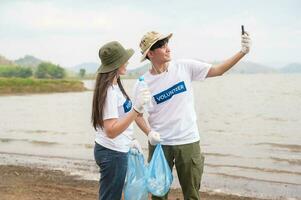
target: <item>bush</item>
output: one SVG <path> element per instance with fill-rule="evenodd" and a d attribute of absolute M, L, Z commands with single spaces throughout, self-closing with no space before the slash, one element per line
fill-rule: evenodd
<path fill-rule="evenodd" d="M 82 68 L 81 68 L 79 72 L 79 76 L 82 78 L 85 76 L 86 72 L 86 70 Z"/>
<path fill-rule="evenodd" d="M 0 66 L 0 77 L 14 77 L 27 78 L 32 76 L 33 74 L 33 73 L 32 69 L 28 67 L 12 66 Z"/>
<path fill-rule="evenodd" d="M 44 63 L 39 64 L 35 73 L 35 77 L 41 79 L 48 79 L 46 78 L 53 79 L 61 79 L 65 77 L 66 75 L 65 69 L 59 66 L 60 65 L 55 65 L 51 63 L 42 62 Z"/>

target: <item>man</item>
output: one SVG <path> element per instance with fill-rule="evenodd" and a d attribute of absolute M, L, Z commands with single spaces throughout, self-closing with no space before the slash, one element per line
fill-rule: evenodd
<path fill-rule="evenodd" d="M 247 32 L 241 36 L 241 50 L 233 56 L 220 64 L 213 65 L 194 60 L 183 60 L 171 61 L 170 50 L 168 43 L 173 34 L 164 35 L 153 31 L 145 34 L 142 39 L 140 45 L 141 51 L 143 55 L 141 61 L 148 59 L 152 66 L 150 70 L 144 74 L 145 83 L 147 83 L 153 98 L 153 107 L 149 109 L 148 125 L 141 116 L 136 121 L 139 127 L 151 138 L 156 138 L 155 142 L 149 144 L 149 161 L 151 158 L 156 144 L 160 139 L 165 156 L 171 169 L 175 165 L 185 200 L 196 199 L 200 199 L 199 192 L 204 163 L 204 158 L 201 153 L 199 141 L 200 140 L 196 117 L 192 87 L 192 81 L 203 80 L 209 77 L 220 76 L 232 67 L 250 51 L 250 39 Z M 152 199 L 167 199 L 168 194 L 164 197 L 158 197 L 152 196 Z"/>

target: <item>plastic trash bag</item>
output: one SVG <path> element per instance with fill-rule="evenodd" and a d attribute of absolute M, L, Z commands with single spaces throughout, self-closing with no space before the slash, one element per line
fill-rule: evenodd
<path fill-rule="evenodd" d="M 138 151 L 137 149 L 131 148 L 129 152 L 128 159 L 128 163 L 127 176 L 124 189 L 124 196 L 125 200 L 147 200 L 148 198 L 148 193 L 146 185 L 146 166 L 145 166 L 143 154 Z"/>
<path fill-rule="evenodd" d="M 156 196 L 162 197 L 163 196 L 168 192 L 173 180 L 173 178 L 171 170 L 167 162 L 162 149 L 161 144 L 158 144 L 156 147 L 151 160 L 148 167 L 147 174 L 147 188 L 149 192 Z"/>

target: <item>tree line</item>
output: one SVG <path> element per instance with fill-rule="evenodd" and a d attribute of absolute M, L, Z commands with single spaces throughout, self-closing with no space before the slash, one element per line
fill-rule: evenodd
<path fill-rule="evenodd" d="M 33 76 L 34 77 L 40 79 L 62 79 L 66 77 L 66 73 L 65 69 L 57 65 L 47 62 L 43 62 L 38 65 L 36 69 L 30 68 L 31 67 L 11 66 L 0 66 L 0 77 L 11 77 L 28 78 Z"/>

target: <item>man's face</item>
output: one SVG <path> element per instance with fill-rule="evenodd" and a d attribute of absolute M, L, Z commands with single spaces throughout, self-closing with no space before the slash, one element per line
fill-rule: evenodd
<path fill-rule="evenodd" d="M 171 60 L 170 49 L 168 45 L 168 40 L 167 42 L 163 44 L 163 45 L 158 48 L 149 51 L 148 56 L 151 60 L 157 63 L 165 63 L 170 61 Z"/>

